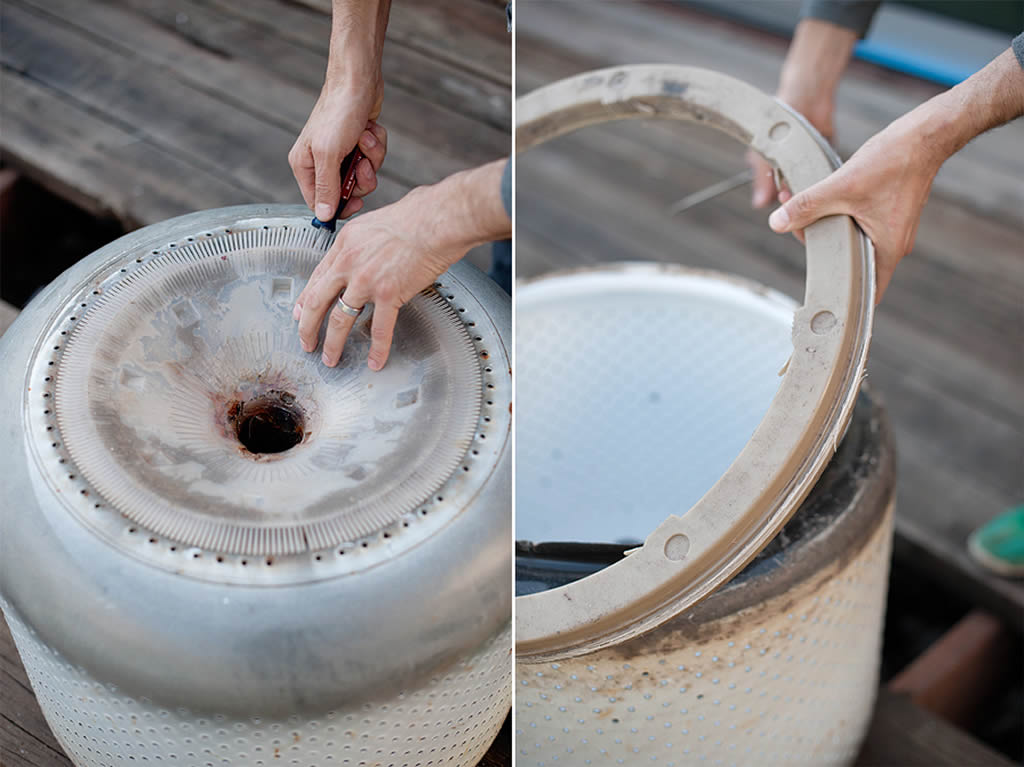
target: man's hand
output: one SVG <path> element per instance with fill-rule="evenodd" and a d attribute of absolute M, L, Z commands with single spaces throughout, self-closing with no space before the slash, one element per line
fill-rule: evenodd
<path fill-rule="evenodd" d="M 377 187 L 376 175 L 382 164 L 387 150 L 387 133 L 376 122 L 381 113 L 383 92 L 381 60 L 390 4 L 389 0 L 334 0 L 333 5 L 330 51 L 324 85 L 309 118 L 288 155 L 288 160 L 305 201 L 319 219 L 326 221 L 333 219 L 340 203 L 340 170 L 343 159 L 358 145 L 367 159 L 359 163 L 356 170 L 356 185 L 341 217 L 351 216 L 363 206 L 362 198 Z"/>
<path fill-rule="evenodd" d="M 825 216 L 843 214 L 853 217 L 875 245 L 877 284 L 876 301 L 880 300 L 899 261 L 912 249 L 921 214 L 934 178 L 943 163 L 975 136 L 1024 114 L 1024 72 L 1009 49 L 971 78 L 917 107 L 868 140 L 845 165 L 825 179 L 788 200 L 768 218 L 770 227 L 778 233 L 791 232 L 800 237 L 802 228 Z"/>
<path fill-rule="evenodd" d="M 792 197 L 769 217 L 769 226 L 778 233 L 793 232 L 802 239 L 802 229 L 822 217 L 842 213 L 853 217 L 874 244 L 877 276 L 876 301 L 880 299 L 899 260 L 912 250 L 921 213 L 928 197 L 932 182 L 945 157 L 935 152 L 912 121 L 898 120 L 870 139 L 837 171 L 819 183 Z"/>
<path fill-rule="evenodd" d="M 323 222 L 333 219 L 341 198 L 340 166 L 345 157 L 357 144 L 365 156 L 356 169 L 356 184 L 351 197 L 341 215 L 342 219 L 359 211 L 363 205 L 362 197 L 377 189 L 376 173 L 383 163 L 387 148 L 387 132 L 374 120 L 380 111 L 380 101 L 371 109 L 365 107 L 366 93 L 349 93 L 329 91 L 326 85 L 306 124 L 288 155 L 288 159 L 305 202 Z"/>
<path fill-rule="evenodd" d="M 359 308 L 370 302 L 374 305 L 368 366 L 379 371 L 387 361 L 399 308 L 422 290 L 476 245 L 511 236 L 511 223 L 500 197 L 500 180 L 505 161 L 500 161 L 475 169 L 458 173 L 435 185 L 416 188 L 398 202 L 363 215 L 339 229 L 334 244 L 312 274 L 295 305 L 293 316 L 298 322 L 302 346 L 308 353 L 316 350 L 323 317 L 330 311 L 322 356 L 323 363 L 332 367 L 338 363 L 347 337 L 356 319 L 342 311 L 337 301 L 340 294 L 349 307 Z"/>
<path fill-rule="evenodd" d="M 804 19 L 797 26 L 781 72 L 777 98 L 801 113 L 829 142 L 834 138 L 834 117 L 836 94 L 840 78 L 848 62 L 857 38 L 856 32 L 828 22 L 815 19 Z M 759 154 L 750 149 L 747 154 L 747 161 L 753 172 L 752 207 L 763 208 L 779 197 L 780 203 L 789 198 L 788 190 L 776 190 L 771 165 Z"/>

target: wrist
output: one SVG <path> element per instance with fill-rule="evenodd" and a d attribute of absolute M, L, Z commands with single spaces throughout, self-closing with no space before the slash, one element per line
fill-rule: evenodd
<path fill-rule="evenodd" d="M 970 111 L 948 91 L 919 106 L 894 122 L 893 126 L 914 142 L 916 154 L 921 163 L 935 174 L 947 159 L 958 151 L 973 137 Z"/>
<path fill-rule="evenodd" d="M 378 83 L 381 78 L 381 68 L 380 53 L 371 41 L 357 37 L 353 39 L 337 40 L 332 38 L 331 49 L 323 89 L 330 92 L 349 92 L 366 89 L 368 85 Z"/>
<path fill-rule="evenodd" d="M 408 196 L 416 204 L 420 217 L 420 229 L 425 247 L 433 252 L 445 255 L 449 263 L 453 263 L 473 247 L 511 236 L 511 223 L 501 199 L 500 184 L 504 160 L 480 167 L 456 173 L 435 184 L 414 189 Z"/>
<path fill-rule="evenodd" d="M 1011 49 L 1007 49 L 982 69 L 961 83 L 931 99 L 914 112 L 921 111 L 931 116 L 933 124 L 943 127 L 942 134 L 933 137 L 948 158 L 977 136 L 991 129 L 1024 115 L 1024 73 Z"/>

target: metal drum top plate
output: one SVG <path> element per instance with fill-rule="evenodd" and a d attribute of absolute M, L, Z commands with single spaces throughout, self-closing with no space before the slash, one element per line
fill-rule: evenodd
<path fill-rule="evenodd" d="M 442 490 L 456 478 L 461 486 L 483 484 L 489 472 L 480 444 L 494 423 L 493 412 L 510 404 L 510 386 L 497 386 L 488 353 L 498 339 L 470 293 L 449 275 L 413 299 L 400 312 L 389 362 L 381 372 L 366 368 L 371 310 L 364 311 L 349 337 L 341 363 L 332 369 L 301 349 L 291 309 L 308 276 L 332 243 L 334 237 L 291 218 L 274 218 L 196 230 L 143 252 L 128 251 L 112 262 L 63 308 L 35 353 L 26 405 L 41 468 L 80 520 L 119 547 L 163 567 L 205 578 L 252 581 L 256 567 L 272 582 L 309 579 L 311 563 L 322 576 L 353 568 L 352 548 L 364 550 L 359 566 L 374 564 L 366 545 L 387 539 L 386 557 L 437 529 L 421 522 L 428 512 L 445 506 Z M 248 409 L 262 402 L 285 408 L 297 444 L 281 452 L 253 452 L 238 436 Z"/>

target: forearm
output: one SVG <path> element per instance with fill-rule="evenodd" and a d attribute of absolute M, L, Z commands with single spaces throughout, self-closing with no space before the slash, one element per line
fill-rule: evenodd
<path fill-rule="evenodd" d="M 802 113 L 827 139 L 831 140 L 834 133 L 834 106 L 840 78 L 848 63 L 857 39 L 856 32 L 831 22 L 814 18 L 806 18 L 799 22 L 782 68 L 777 94 L 778 98 Z"/>
<path fill-rule="evenodd" d="M 334 0 L 333 5 L 329 60 L 325 84 L 332 86 L 354 86 L 379 77 L 381 60 L 390 7 L 390 0 Z"/>
<path fill-rule="evenodd" d="M 816 82 L 818 92 L 834 93 L 841 77 L 850 59 L 857 40 L 856 32 L 824 20 L 809 18 L 798 23 L 780 75 L 780 90 L 785 90 L 794 85 L 797 80 Z"/>
<path fill-rule="evenodd" d="M 480 167 L 453 174 L 435 185 L 423 188 L 423 194 L 428 195 L 432 213 L 425 238 L 433 250 L 464 251 L 485 243 L 509 238 L 511 234 L 511 221 L 501 198 L 501 182 L 506 160 L 499 160 Z"/>
<path fill-rule="evenodd" d="M 961 149 L 976 136 L 1024 115 L 1024 71 L 1011 49 L 1007 49 L 981 70 L 951 89 L 933 98 L 907 115 L 922 132 L 923 136 L 931 143 L 940 163 Z"/>

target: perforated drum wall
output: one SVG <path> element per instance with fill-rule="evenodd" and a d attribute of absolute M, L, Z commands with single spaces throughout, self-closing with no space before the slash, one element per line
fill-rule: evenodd
<path fill-rule="evenodd" d="M 561 663 L 516 664 L 516 747 L 519 767 L 604 764 L 656 764 L 670 767 L 697 764 L 759 767 L 763 765 L 847 765 L 854 759 L 869 722 L 876 688 L 892 534 L 891 507 L 861 550 L 846 562 L 840 558 L 814 578 L 765 602 L 722 618 L 687 628 L 658 630 L 629 643 Z"/>
<path fill-rule="evenodd" d="M 403 767 L 475 766 L 499 732 L 511 703 L 510 627 L 504 630 L 468 658 L 432 676 L 424 685 L 378 701 L 330 709 L 315 717 L 264 718 L 256 715 L 242 718 L 161 705 L 144 697 L 132 697 L 111 684 L 104 684 L 45 645 L 6 607 L 5 615 L 38 700 L 59 742 L 78 767 L 115 767 L 131 763 L 155 763 L 178 767 L 262 767 L 266 765 L 335 765 Z"/>

